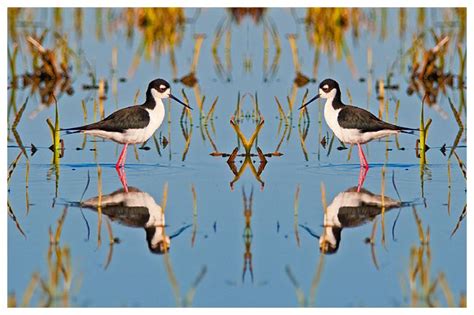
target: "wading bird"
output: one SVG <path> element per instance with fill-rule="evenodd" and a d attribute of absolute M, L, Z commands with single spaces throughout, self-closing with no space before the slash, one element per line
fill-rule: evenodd
<path fill-rule="evenodd" d="M 78 132 L 111 140 L 124 145 L 116 165 L 117 169 L 124 167 L 126 158 L 127 146 L 130 144 L 138 144 L 147 141 L 162 124 L 165 114 L 163 99 L 171 98 L 187 108 L 193 109 L 171 94 L 171 89 L 169 83 L 162 79 L 157 79 L 150 82 L 146 94 L 146 99 L 144 103 L 140 105 L 135 105 L 118 110 L 102 120 L 94 123 L 78 127 L 61 129 L 70 133 L 74 133 Z"/>
<path fill-rule="evenodd" d="M 358 107 L 344 104 L 341 99 L 341 93 L 339 85 L 335 80 L 330 79 L 326 79 L 319 84 L 319 93 L 299 108 L 302 109 L 318 98 L 326 99 L 324 110 L 324 115 L 326 123 L 334 133 L 338 139 L 344 143 L 357 145 L 358 149 L 360 164 L 360 169 L 358 191 L 362 186 L 369 167 L 369 165 L 363 152 L 361 145 L 373 140 L 402 132 L 411 134 L 418 129 L 403 127 L 388 123 L 383 121 L 368 111 Z"/>
<path fill-rule="evenodd" d="M 326 123 L 334 133 L 338 139 L 347 144 L 357 144 L 359 153 L 360 166 L 368 170 L 369 165 L 363 152 L 361 145 L 373 140 L 402 132 L 411 134 L 420 129 L 407 128 L 388 123 L 383 121 L 368 111 L 358 107 L 344 104 L 341 100 L 341 92 L 337 81 L 330 79 L 325 79 L 319 86 L 319 93 L 302 106 L 301 105 L 300 110 L 319 98 L 326 99 L 324 110 L 324 115 Z"/>

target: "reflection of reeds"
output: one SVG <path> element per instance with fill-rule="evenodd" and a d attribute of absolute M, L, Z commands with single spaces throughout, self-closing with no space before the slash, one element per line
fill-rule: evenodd
<path fill-rule="evenodd" d="M 258 135 L 258 134 L 263 126 L 264 122 L 262 119 L 255 129 L 253 133 L 249 139 L 247 139 L 240 129 L 239 125 L 234 122 L 234 118 L 233 120 L 232 118 L 230 122 L 240 141 L 241 141 L 246 153 L 246 155 L 250 155 L 250 152 L 253 145 Z"/>
<path fill-rule="evenodd" d="M 298 185 L 296 189 L 295 195 L 294 206 L 294 229 L 297 246 L 300 247 L 300 240 L 298 230 L 298 211 L 299 201 L 300 185 Z"/>
<path fill-rule="evenodd" d="M 444 72 L 446 55 L 448 51 L 449 36 L 439 37 L 432 31 L 433 40 L 437 43 L 433 48 L 429 49 L 424 47 L 423 35 L 414 38 L 412 45 L 407 52 L 411 57 L 411 69 L 410 82 L 406 92 L 410 95 L 415 92 L 424 97 L 428 106 L 437 106 L 437 100 L 439 92 L 446 94 L 446 87 L 452 87 L 455 75 L 450 72 Z"/>
<path fill-rule="evenodd" d="M 99 248 L 101 245 L 101 234 L 102 214 L 102 171 L 101 167 L 97 164 L 97 174 L 98 178 L 97 179 L 98 195 L 97 212 L 98 216 L 98 220 L 97 233 L 98 233 L 97 238 L 97 247 Z"/>
<path fill-rule="evenodd" d="M 73 281 L 72 262 L 69 246 L 61 246 L 60 241 L 62 231 L 67 212 L 67 206 L 58 220 L 57 226 L 54 235 L 50 226 L 49 233 L 50 242 L 47 253 L 47 274 L 43 277 L 38 272 L 34 272 L 28 285 L 23 295 L 22 307 L 32 306 L 31 302 L 36 294 L 39 295 L 39 299 L 38 306 L 43 307 L 65 307 L 70 306 L 72 298 L 71 291 Z M 14 307 L 18 306 L 16 300 L 16 294 L 9 294 L 8 301 L 10 307 Z"/>
<path fill-rule="evenodd" d="M 421 107 L 420 122 L 420 137 L 418 143 L 417 141 L 418 147 L 417 153 L 420 159 L 420 166 L 422 166 L 426 164 L 427 163 L 426 158 L 426 152 L 428 148 L 426 144 L 426 140 L 428 135 L 428 131 L 432 121 L 431 117 L 427 122 L 425 122 L 424 117 L 424 101 L 426 97 L 424 97 L 422 103 Z"/>
<path fill-rule="evenodd" d="M 467 214 L 467 204 L 465 204 L 461 213 L 459 217 L 455 227 L 452 232 L 450 236 L 451 239 L 457 231 L 460 226 L 461 223 L 466 216 Z"/>
<path fill-rule="evenodd" d="M 252 284 L 254 280 L 252 257 L 252 252 L 251 248 L 253 236 L 251 225 L 251 220 L 253 212 L 253 186 L 251 192 L 249 198 L 247 198 L 244 188 L 242 188 L 242 194 L 244 209 L 243 213 L 245 221 L 245 225 L 243 235 L 245 246 L 244 259 L 242 275 L 242 282 L 244 281 L 245 275 L 248 267 L 251 278 Z"/>
<path fill-rule="evenodd" d="M 292 272 L 290 267 L 287 264 L 285 267 L 285 271 L 287 275 L 294 287 L 296 292 L 296 295 L 299 306 L 301 306 L 303 307 L 307 305 L 306 299 L 303 291 L 301 287 Z"/>
<path fill-rule="evenodd" d="M 16 226 L 16 227 L 21 234 L 26 238 L 26 235 L 21 227 L 20 223 L 19 223 L 17 218 L 10 204 L 9 200 L 7 200 L 8 215 L 11 217 L 14 222 Z"/>
<path fill-rule="evenodd" d="M 298 87 L 302 87 L 309 83 L 310 79 L 301 72 L 301 67 L 299 63 L 298 57 L 297 40 L 296 42 L 297 35 L 295 34 L 288 34 L 287 37 L 290 44 L 291 51 L 293 60 L 293 63 L 295 71 L 295 77 L 294 82 Z"/>
<path fill-rule="evenodd" d="M 28 156 L 19 134 L 16 128 L 21 119 L 23 113 L 25 109 L 28 102 L 28 98 L 26 98 L 26 99 L 22 106 L 17 113 L 11 127 L 11 130 L 14 136 L 15 140 L 20 148 L 26 159 L 28 160 Z"/>
<path fill-rule="evenodd" d="M 137 28 L 143 34 L 129 70 L 130 75 L 134 74 L 143 56 L 147 61 L 156 53 L 160 56 L 168 51 L 172 47 L 179 45 L 183 39 L 185 19 L 184 9 L 180 8 L 127 8 L 124 12 L 128 29 Z"/>
<path fill-rule="evenodd" d="M 48 172 L 48 177 L 50 177 L 53 171 L 55 175 L 55 199 L 58 195 L 59 184 L 60 170 L 60 166 L 59 159 L 63 156 L 64 152 L 64 148 L 62 139 L 60 139 L 60 126 L 58 109 L 58 105 L 56 99 L 54 95 L 52 95 L 55 102 L 55 119 L 54 126 L 50 118 L 47 119 L 47 123 L 49 127 L 52 141 L 53 145 L 49 148 L 53 151 L 53 157 L 51 162 L 51 166 Z"/>
<path fill-rule="evenodd" d="M 386 248 L 385 237 L 385 166 L 382 167 L 381 176 L 381 225 L 382 235 L 381 242 L 384 248 L 385 246 Z"/>
<path fill-rule="evenodd" d="M 421 306 L 438 307 L 442 305 L 437 295 L 439 287 L 448 307 L 455 306 L 453 294 L 447 283 L 444 273 L 440 272 L 433 278 L 431 274 L 432 258 L 429 240 L 429 227 L 424 231 L 421 220 L 418 215 L 415 208 L 413 206 L 413 212 L 419 235 L 420 245 L 411 247 L 410 254 L 408 276 L 410 295 L 410 302 L 411 306 Z M 459 306 L 465 307 L 464 303 L 465 299 L 465 295 L 461 293 Z"/>
<path fill-rule="evenodd" d="M 330 59 L 335 54 L 338 61 L 344 56 L 351 72 L 354 78 L 357 76 L 357 70 L 345 39 L 345 34 L 348 30 L 351 21 L 354 27 L 358 22 L 360 9 L 356 8 L 308 8 L 306 12 L 305 22 L 306 28 L 306 33 L 309 43 L 316 48 L 315 55 L 319 56 L 320 51 L 327 53 Z M 315 57 L 315 60 L 320 59 Z"/>
<path fill-rule="evenodd" d="M 452 158 L 451 157 L 458 145 L 462 135 L 464 131 L 464 125 L 461 118 L 460 113 L 456 109 L 453 104 L 450 98 L 448 96 L 448 100 L 454 116 L 457 123 L 459 127 L 458 132 L 453 143 L 448 159 Z"/>
<path fill-rule="evenodd" d="M 197 226 L 197 195 L 194 184 L 192 184 L 191 188 L 193 199 L 193 225 L 191 241 L 191 246 L 194 247 L 198 224 Z"/>

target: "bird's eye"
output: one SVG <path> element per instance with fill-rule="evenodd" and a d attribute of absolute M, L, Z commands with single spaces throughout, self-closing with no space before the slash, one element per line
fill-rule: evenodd
<path fill-rule="evenodd" d="M 160 85 L 159 88 L 160 93 L 161 93 L 165 92 L 167 88 L 166 87 L 165 85 Z"/>

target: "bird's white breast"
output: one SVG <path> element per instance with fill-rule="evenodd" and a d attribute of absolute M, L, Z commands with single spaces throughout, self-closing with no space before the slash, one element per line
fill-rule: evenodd
<path fill-rule="evenodd" d="M 339 140 L 344 141 L 343 138 L 343 131 L 341 127 L 339 126 L 338 121 L 338 115 L 342 108 L 336 109 L 335 110 L 332 104 L 333 100 L 331 99 L 327 99 L 324 109 L 324 116 L 327 124 L 334 133 Z"/>
<path fill-rule="evenodd" d="M 149 114 L 149 118 L 150 118 L 148 126 L 142 129 L 128 129 L 124 134 L 124 142 L 131 144 L 138 143 L 142 143 L 149 139 L 154 133 L 161 125 L 164 119 L 165 113 L 163 102 L 159 98 L 156 102 L 154 109 L 145 108 Z"/>

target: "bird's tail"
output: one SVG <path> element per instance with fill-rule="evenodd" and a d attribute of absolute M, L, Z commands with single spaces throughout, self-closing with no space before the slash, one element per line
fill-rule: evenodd
<path fill-rule="evenodd" d="M 399 127 L 400 132 L 407 134 L 411 134 L 413 135 L 415 131 L 420 131 L 420 129 L 415 128 Z"/>
<path fill-rule="evenodd" d="M 79 133 L 83 130 L 82 127 L 75 127 L 71 128 L 61 128 L 60 131 L 65 131 L 67 135 L 68 134 L 72 134 Z"/>

